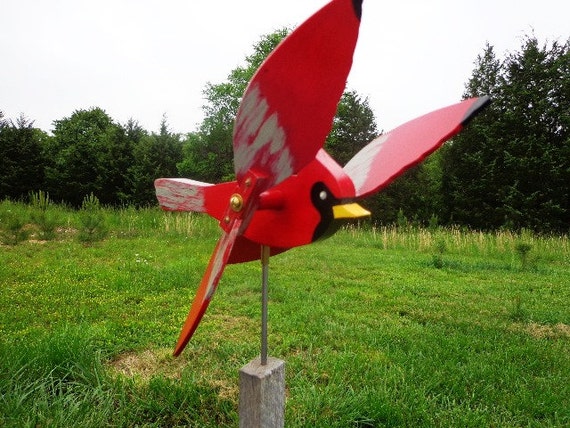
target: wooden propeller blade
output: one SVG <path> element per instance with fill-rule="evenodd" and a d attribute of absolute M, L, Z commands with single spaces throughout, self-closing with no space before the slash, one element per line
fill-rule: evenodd
<path fill-rule="evenodd" d="M 268 177 L 266 189 L 280 182 L 299 171 L 313 159 L 330 131 L 339 100 L 344 90 L 348 74 L 351 68 L 354 49 L 358 35 L 362 0 L 333 0 L 312 16 L 287 37 L 263 63 L 250 82 L 244 94 L 236 117 L 233 140 L 234 150 L 234 165 L 237 179 L 240 183 L 248 171 L 255 170 Z"/>
<path fill-rule="evenodd" d="M 229 258 L 238 235 L 239 229 L 241 225 L 241 219 L 236 219 L 233 224 L 231 229 L 220 238 L 211 257 L 205 273 L 199 286 L 188 315 L 182 329 L 174 351 L 174 356 L 178 356 L 182 351 L 190 340 L 202 318 L 209 304 L 218 284 Z"/>
<path fill-rule="evenodd" d="M 357 197 L 364 197 L 380 190 L 409 168 L 419 163 L 446 141 L 463 129 L 466 124 L 490 102 L 490 98 L 486 96 L 479 98 L 472 98 L 427 114 L 406 123 L 385 134 L 379 136 L 360 151 L 349 161 L 343 169 L 354 183 Z"/>
<path fill-rule="evenodd" d="M 236 182 L 226 182 L 215 185 L 185 178 L 160 178 L 155 181 L 156 196 L 162 209 L 166 211 L 179 211 L 204 212 L 217 219 L 221 220 L 227 208 L 227 204 L 230 197 L 236 186 Z"/>

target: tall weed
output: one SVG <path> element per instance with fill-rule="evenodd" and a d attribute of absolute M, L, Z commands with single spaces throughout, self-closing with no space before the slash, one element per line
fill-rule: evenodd
<path fill-rule="evenodd" d="M 409 227 L 404 229 L 395 225 L 377 227 L 352 225 L 347 227 L 342 231 L 337 239 L 344 239 L 342 234 L 348 234 L 353 242 L 385 250 L 406 250 L 416 252 L 433 253 L 438 259 L 442 254 L 441 247 L 447 255 L 459 254 L 463 256 L 502 260 L 506 263 L 512 264 L 513 268 L 520 266 L 526 269 L 534 266 L 536 258 L 531 257 L 531 253 L 540 256 L 540 260 L 564 263 L 570 262 L 570 237 L 566 235 L 559 235 L 537 236 L 525 230 L 518 233 L 506 230 L 491 232 L 474 231 L 456 227 L 440 227 L 433 229 L 415 228 Z"/>
<path fill-rule="evenodd" d="M 13 246 L 29 238 L 30 232 L 26 227 L 29 220 L 29 214 L 27 208 L 21 204 L 15 204 L 8 201 L 5 201 L 0 204 L 0 243 L 7 245 Z"/>
<path fill-rule="evenodd" d="M 81 225 L 77 236 L 79 241 L 85 244 L 90 244 L 103 239 L 107 236 L 108 230 L 105 219 L 105 214 L 101 206 L 98 198 L 92 193 L 84 197 L 79 215 L 80 223 Z"/>
<path fill-rule="evenodd" d="M 51 240 L 55 238 L 56 234 L 56 229 L 60 222 L 61 221 L 57 213 L 57 211 L 52 209 L 53 205 L 48 193 L 40 190 L 41 191 L 30 193 L 31 219 L 39 228 L 39 238 L 45 240 Z"/>

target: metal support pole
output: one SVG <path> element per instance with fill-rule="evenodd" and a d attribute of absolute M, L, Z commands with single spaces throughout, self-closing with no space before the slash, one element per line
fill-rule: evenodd
<path fill-rule="evenodd" d="M 262 279 L 262 301 L 261 334 L 261 365 L 267 365 L 268 343 L 267 335 L 268 313 L 268 275 L 269 267 L 270 247 L 263 245 L 261 247 Z"/>

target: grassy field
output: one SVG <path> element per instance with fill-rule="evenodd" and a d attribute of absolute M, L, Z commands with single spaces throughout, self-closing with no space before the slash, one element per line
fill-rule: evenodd
<path fill-rule="evenodd" d="M 353 228 L 343 230 L 327 241 L 292 250 L 270 260 L 269 355 L 286 360 L 287 390 L 286 427 L 561 427 L 570 425 L 570 238 L 501 232 L 486 234 L 453 229 Z M 158 210 L 102 210 L 106 232 L 95 239 L 77 239 L 84 224 L 79 213 L 52 206 L 46 210 L 56 227 L 51 234 L 44 234 L 29 206 L 4 202 L 0 206 L 0 291 L 0 426 L 35 427 L 101 426 L 148 427 L 186 426 L 199 427 L 237 427 L 238 369 L 259 354 L 260 296 L 261 267 L 258 262 L 229 266 L 199 330 L 179 359 L 170 356 L 192 298 L 219 233 L 216 224 L 203 216 L 163 213 Z M 26 219 L 17 228 L 14 218 Z"/>

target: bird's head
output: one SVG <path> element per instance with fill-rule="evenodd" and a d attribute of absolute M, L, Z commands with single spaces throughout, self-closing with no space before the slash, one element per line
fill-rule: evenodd
<path fill-rule="evenodd" d="M 322 171 L 318 172 L 306 171 L 319 179 L 313 183 L 310 191 L 310 197 L 313 207 L 318 211 L 320 219 L 313 232 L 312 242 L 324 239 L 332 235 L 344 224 L 353 220 L 369 216 L 371 213 L 355 202 L 355 190 L 351 179 L 346 175 L 342 168 L 322 149 L 317 155 L 315 164 L 311 167 Z"/>
<path fill-rule="evenodd" d="M 344 224 L 352 220 L 369 216 L 371 213 L 355 202 L 348 200 L 338 199 L 335 195 L 324 183 L 319 181 L 312 186 L 311 193 L 311 202 L 320 214 L 320 221 L 314 230 L 312 238 L 312 242 L 324 239 L 332 235 Z"/>
<path fill-rule="evenodd" d="M 345 174 L 343 170 L 324 150 L 320 150 L 313 161 L 297 174 L 292 176 L 280 184 L 260 195 L 260 204 L 245 234 L 250 240 L 274 247 L 289 248 L 307 244 L 330 236 L 348 221 L 368 216 L 371 214 L 355 202 L 355 189 L 351 179 Z"/>

